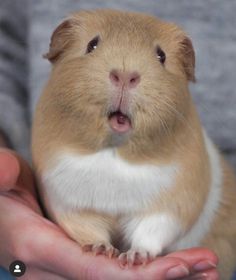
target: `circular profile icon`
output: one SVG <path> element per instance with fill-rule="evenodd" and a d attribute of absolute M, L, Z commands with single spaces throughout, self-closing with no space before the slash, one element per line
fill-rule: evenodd
<path fill-rule="evenodd" d="M 12 262 L 9 267 L 9 270 L 12 275 L 16 277 L 20 277 L 24 275 L 26 270 L 26 266 L 25 265 L 22 261 L 17 260 L 13 262 Z"/>

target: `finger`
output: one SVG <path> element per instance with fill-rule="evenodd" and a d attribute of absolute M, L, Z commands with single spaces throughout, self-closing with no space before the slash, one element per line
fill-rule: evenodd
<path fill-rule="evenodd" d="M 19 175 L 20 171 L 20 165 L 17 159 L 9 150 L 0 148 L 0 190 L 3 191 L 7 191 L 9 190 L 15 185 Z"/>
<path fill-rule="evenodd" d="M 8 188 L 7 190 L 21 186 L 31 191 L 31 192 L 34 191 L 34 179 L 33 174 L 29 165 L 26 161 L 15 152 L 11 150 L 7 149 L 0 148 L 0 182 L 0 187 L 3 188 Z"/>
<path fill-rule="evenodd" d="M 218 263 L 218 259 L 217 257 L 213 252 L 206 248 L 190 248 L 192 249 L 188 249 L 171 253 L 166 256 L 167 257 L 176 257 L 185 260 L 191 267 L 193 272 L 194 271 L 205 271 L 209 269 L 215 269 Z"/>
<path fill-rule="evenodd" d="M 190 270 L 188 264 L 182 260 L 177 258 L 171 257 L 165 258 L 161 257 L 148 265 L 146 271 L 142 270 L 141 271 L 141 267 L 139 268 L 140 270 L 139 272 L 140 274 L 138 279 L 143 279 L 147 280 L 152 279 L 158 280 L 177 279 L 179 278 L 188 276 L 190 274 Z M 150 279 L 148 275 L 152 276 L 151 277 Z"/>
<path fill-rule="evenodd" d="M 0 152 L 0 191 L 4 192 L 8 192 L 7 195 L 13 197 L 17 200 L 25 203 L 39 213 L 41 213 L 41 211 L 36 200 L 35 183 L 34 177 L 30 167 L 28 163 L 16 153 L 8 149 L 2 149 L 1 147 Z"/>
<path fill-rule="evenodd" d="M 197 273 L 189 277 L 183 278 L 180 280 L 219 280 L 220 278 L 219 279 L 219 274 L 216 269 L 211 269 L 213 270 L 204 271 L 206 272 Z"/>
<path fill-rule="evenodd" d="M 35 182 L 34 178 L 33 173 L 28 163 L 19 155 L 14 151 L 13 150 L 5 149 L 0 149 L 0 153 L 5 158 L 3 159 L 7 162 L 2 166 L 4 172 L 5 170 L 8 175 L 8 178 L 14 178 L 13 185 L 10 186 L 12 187 L 16 187 L 14 186 L 20 187 L 24 186 L 24 190 L 26 189 L 34 193 L 35 195 L 35 187 L 34 189 Z M 11 158 L 11 163 L 9 163 L 9 162 Z M 4 167 L 5 165 L 5 169 L 4 171 Z"/>

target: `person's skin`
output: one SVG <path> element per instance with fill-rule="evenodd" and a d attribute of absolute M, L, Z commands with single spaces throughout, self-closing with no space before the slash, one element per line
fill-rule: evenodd
<path fill-rule="evenodd" d="M 140 266 L 136 266 L 132 268 L 121 268 L 116 258 L 110 259 L 104 256 L 94 256 L 90 253 L 82 252 L 78 244 L 72 240 L 55 224 L 43 217 L 41 210 L 36 199 L 33 174 L 28 164 L 13 151 L 0 147 L 0 260 L 0 265 L 8 269 L 10 263 L 17 259 L 25 262 L 27 270 L 21 280 L 35 279 L 60 280 L 64 279 L 89 280 L 136 280 L 193 279 L 209 279 L 216 280 L 220 278 L 215 267 L 218 261 L 216 256 L 209 250 L 202 248 L 195 248 L 172 253 L 164 257 L 160 257 L 156 260 L 144 267 Z M 188 270 L 191 274 L 191 276 L 181 278 Z M 0 143 L 6 146 L 6 143 L 0 135 Z M 203 273 L 208 275 L 204 278 Z"/>

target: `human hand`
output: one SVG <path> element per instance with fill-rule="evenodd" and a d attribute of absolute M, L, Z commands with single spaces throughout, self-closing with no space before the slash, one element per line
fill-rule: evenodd
<path fill-rule="evenodd" d="M 36 199 L 33 175 L 27 163 L 23 160 L 14 152 L 6 149 L 0 149 L 0 226 L 1 230 L 0 237 L 0 264 L 8 269 L 10 263 L 16 260 L 22 260 L 26 265 L 26 274 L 20 278 L 23 280 L 35 279 L 60 280 L 64 279 L 89 280 L 135 280 L 139 279 L 146 280 L 154 280 L 175 279 L 184 276 L 184 272 L 192 272 L 193 277 L 198 277 L 193 267 L 198 263 L 204 261 L 205 268 L 201 265 L 203 269 L 199 273 L 205 272 L 208 274 L 207 278 L 193 278 L 189 277 L 180 279 L 219 279 L 215 267 L 213 266 L 217 264 L 217 258 L 213 253 L 206 249 L 198 248 L 171 253 L 165 257 L 161 257 L 144 267 L 138 266 L 128 269 L 120 269 L 117 259 L 110 259 L 104 256 L 94 256 L 89 253 L 83 253 L 78 244 L 73 241 L 55 224 L 43 217 L 42 213 Z M 175 275 L 172 269 L 175 268 Z M 172 278 L 168 278 L 172 274 Z"/>

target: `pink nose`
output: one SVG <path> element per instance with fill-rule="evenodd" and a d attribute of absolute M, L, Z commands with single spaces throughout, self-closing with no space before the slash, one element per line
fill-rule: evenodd
<path fill-rule="evenodd" d="M 124 72 L 117 70 L 112 70 L 109 76 L 111 81 L 113 85 L 117 87 L 121 87 L 121 88 L 125 86 L 128 88 L 135 88 L 138 84 L 140 81 L 140 75 L 136 72 Z"/>

